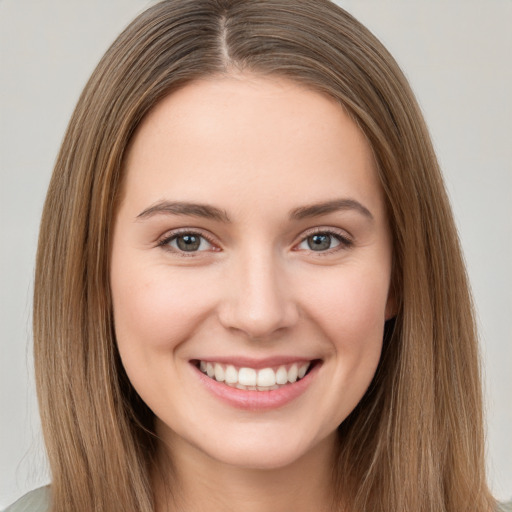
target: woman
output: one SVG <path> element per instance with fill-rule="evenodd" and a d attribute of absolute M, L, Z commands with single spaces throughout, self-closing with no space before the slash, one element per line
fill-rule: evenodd
<path fill-rule="evenodd" d="M 487 511 L 496 509 L 485 482 L 481 396 L 474 323 L 466 277 L 451 213 L 426 128 L 406 80 L 383 46 L 353 18 L 327 1 L 162 1 L 135 20 L 107 52 L 85 89 L 70 124 L 50 186 L 42 222 L 35 288 L 34 328 L 37 384 L 44 432 L 52 471 L 51 510 L 276 510 Z"/>

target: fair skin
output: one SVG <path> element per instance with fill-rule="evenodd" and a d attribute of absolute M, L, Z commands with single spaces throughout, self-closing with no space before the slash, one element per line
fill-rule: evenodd
<path fill-rule="evenodd" d="M 287 80 L 244 74 L 205 79 L 188 85 L 161 101 L 140 125 L 126 158 L 122 200 L 115 219 L 111 260 L 111 282 L 117 342 L 124 367 L 135 389 L 155 414 L 157 431 L 173 463 L 174 502 L 156 480 L 157 510 L 284 511 L 329 510 L 332 493 L 330 478 L 337 428 L 360 401 L 372 379 L 380 357 L 385 320 L 393 316 L 393 301 L 389 296 L 392 254 L 390 234 L 382 195 L 370 147 L 357 127 L 335 101 Z M 238 380 L 225 384 L 232 371 Z"/>

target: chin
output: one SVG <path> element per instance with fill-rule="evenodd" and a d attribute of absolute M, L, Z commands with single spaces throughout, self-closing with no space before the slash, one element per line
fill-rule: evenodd
<path fill-rule="evenodd" d="M 335 442 L 335 436 L 329 436 L 327 440 L 305 439 L 301 436 L 288 435 L 269 431 L 267 436 L 259 432 L 260 435 L 248 436 L 238 439 L 226 436 L 226 441 L 212 440 L 212 443 L 206 443 L 195 447 L 212 459 L 226 465 L 247 469 L 258 470 L 274 470 L 284 468 L 306 460 L 315 453 L 320 445 L 324 445 L 326 440 L 329 444 Z M 332 452 L 332 445 L 330 451 Z"/>
<path fill-rule="evenodd" d="M 249 448 L 235 452 L 223 454 L 222 459 L 217 459 L 221 462 L 228 465 L 245 469 L 266 471 L 281 469 L 291 465 L 301 459 L 304 454 L 295 452 L 291 450 L 288 451 L 284 450 L 279 451 L 263 450 L 259 448 L 255 449 Z"/>

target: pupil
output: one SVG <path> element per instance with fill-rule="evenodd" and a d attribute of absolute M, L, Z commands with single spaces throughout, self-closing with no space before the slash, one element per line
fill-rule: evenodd
<path fill-rule="evenodd" d="M 200 245 L 200 238 L 194 235 L 182 235 L 177 238 L 177 244 L 180 250 L 187 251 L 194 251 L 198 249 Z"/>
<path fill-rule="evenodd" d="M 309 248 L 315 251 L 324 250 L 329 249 L 331 240 L 330 239 L 330 235 L 324 234 L 316 234 L 308 237 L 308 244 Z"/>

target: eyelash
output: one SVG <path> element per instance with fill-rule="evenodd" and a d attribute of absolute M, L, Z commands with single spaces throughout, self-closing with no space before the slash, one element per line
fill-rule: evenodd
<path fill-rule="evenodd" d="M 345 250 L 351 248 L 354 243 L 344 232 L 338 231 L 331 228 L 321 228 L 319 227 L 305 233 L 298 244 L 295 247 L 305 242 L 308 238 L 318 234 L 327 235 L 337 240 L 339 245 L 324 251 L 315 251 L 310 248 L 310 252 L 314 253 L 318 256 L 324 256 L 332 254 L 341 250 Z M 195 236 L 206 240 L 210 245 L 215 246 L 215 243 L 211 237 L 200 231 L 192 229 L 181 229 L 173 232 L 158 242 L 157 246 L 165 250 L 173 253 L 181 257 L 193 257 L 198 254 L 206 251 L 192 251 L 188 252 L 169 247 L 169 244 L 180 236 L 185 235 Z M 214 249 L 214 252 L 218 252 L 221 249 Z"/>
<path fill-rule="evenodd" d="M 211 237 L 202 232 L 192 229 L 183 229 L 174 231 L 169 235 L 164 238 L 158 242 L 157 246 L 165 250 L 175 254 L 181 257 L 192 257 L 197 254 L 205 251 L 192 251 L 188 252 L 177 249 L 172 248 L 168 245 L 180 236 L 187 235 L 195 236 L 203 239 L 207 241 L 210 245 L 214 246 L 216 244 Z"/>
<path fill-rule="evenodd" d="M 327 235 L 333 238 L 339 242 L 339 245 L 333 248 L 330 248 L 324 251 L 315 251 L 311 249 L 309 251 L 313 253 L 317 256 L 327 256 L 335 253 L 342 250 L 346 250 L 351 248 L 354 243 L 352 239 L 348 237 L 346 233 L 341 231 L 336 230 L 332 228 L 324 228 L 318 227 L 306 232 L 301 239 L 298 245 L 304 243 L 308 238 L 318 234 Z"/>

